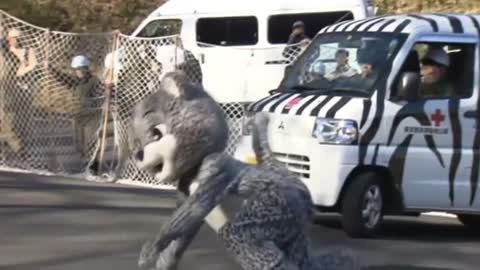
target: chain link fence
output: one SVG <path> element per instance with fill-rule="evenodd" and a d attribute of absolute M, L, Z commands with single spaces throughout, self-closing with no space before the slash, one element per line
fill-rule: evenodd
<path fill-rule="evenodd" d="M 0 10 L 0 164 L 7 168 L 67 175 L 83 175 L 91 178 L 92 171 L 96 177 L 103 175 L 115 180 L 126 180 L 140 183 L 158 185 L 154 179 L 136 167 L 130 151 L 131 126 L 130 116 L 134 105 L 154 90 L 164 74 L 175 69 L 184 70 L 192 81 L 202 83 L 202 71 L 199 62 L 189 50 L 184 48 L 179 36 L 155 38 L 134 38 L 116 32 L 87 34 L 77 34 L 52 31 L 26 23 Z M 231 134 L 227 151 L 232 154 L 241 135 L 241 127 L 245 104 L 237 103 L 221 104 L 227 116 Z M 74 57 L 84 55 L 89 63 L 89 72 L 77 72 L 71 67 Z M 287 65 L 299 55 L 299 50 L 286 50 L 285 62 L 272 64 Z"/>

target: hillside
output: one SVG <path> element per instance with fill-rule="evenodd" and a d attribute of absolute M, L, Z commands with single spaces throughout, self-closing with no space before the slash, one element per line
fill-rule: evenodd
<path fill-rule="evenodd" d="M 144 17 L 167 0 L 0 0 L 0 9 L 5 11 L 28 22 L 44 27 L 48 27 L 53 30 L 77 32 L 94 32 L 109 31 L 113 29 L 119 29 L 125 33 L 129 33 L 135 29 Z"/>
<path fill-rule="evenodd" d="M 143 18 L 166 0 L 0 0 L 0 8 L 24 20 L 43 27 L 48 27 L 54 30 L 81 32 L 88 32 L 109 31 L 113 29 L 119 29 L 125 33 L 130 33 L 140 22 Z M 480 13 L 480 0 L 376 0 L 376 3 L 379 8 L 379 13 L 398 13 L 428 11 L 445 11 L 467 13 Z"/>
<path fill-rule="evenodd" d="M 380 10 L 380 13 L 395 13 L 418 12 L 426 12 L 430 11 L 441 12 L 468 13 L 480 13 L 480 0 L 375 0 L 376 3 Z"/>

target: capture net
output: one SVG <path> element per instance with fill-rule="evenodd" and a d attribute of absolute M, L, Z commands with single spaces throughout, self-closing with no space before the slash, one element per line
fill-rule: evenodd
<path fill-rule="evenodd" d="M 97 79 L 101 74 L 103 66 L 102 58 L 111 50 L 112 34 L 72 34 L 51 31 L 31 25 L 1 12 L 0 17 L 0 35 L 1 39 L 0 62 L 2 67 L 0 77 L 0 131 L 2 162 L 4 166 L 33 171 L 46 171 L 55 173 L 74 174 L 84 171 L 96 143 L 95 130 L 99 129 L 102 100 L 101 82 Z M 75 55 L 85 55 L 89 60 L 93 76 L 81 79 L 74 76 L 70 65 Z"/>
<path fill-rule="evenodd" d="M 130 143 L 132 128 L 130 121 L 133 107 L 152 91 L 166 73 L 178 69 L 184 70 L 192 81 L 202 83 L 203 78 L 201 65 L 192 52 L 185 48 L 178 36 L 155 38 L 135 38 L 116 32 L 79 34 L 51 31 L 24 22 L 0 10 L 0 164 L 6 167 L 36 172 L 45 172 L 67 175 L 94 173 L 98 178 L 103 175 L 114 180 L 125 180 L 148 184 L 158 185 L 153 178 L 137 168 L 132 157 Z M 245 103 L 222 103 L 221 106 L 226 114 L 230 129 L 230 136 L 227 152 L 233 154 L 240 135 Z M 90 72 L 75 73 L 71 65 L 88 61 Z M 298 49 L 288 48 L 283 59 L 288 65 L 299 53 Z"/>

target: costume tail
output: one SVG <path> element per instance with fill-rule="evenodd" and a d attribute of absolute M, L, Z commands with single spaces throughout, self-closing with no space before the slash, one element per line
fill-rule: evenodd
<path fill-rule="evenodd" d="M 312 260 L 312 267 L 309 268 L 312 270 L 358 270 L 362 269 L 356 257 L 351 251 L 344 249 L 337 249 L 325 253 L 321 255 L 314 256 Z"/>
<path fill-rule="evenodd" d="M 258 112 L 251 121 L 253 142 L 253 149 L 256 155 L 257 163 L 260 164 L 265 164 L 268 166 L 272 165 L 277 165 L 278 161 L 276 160 L 274 155 L 270 148 L 268 140 L 268 129 L 269 119 L 267 113 Z"/>

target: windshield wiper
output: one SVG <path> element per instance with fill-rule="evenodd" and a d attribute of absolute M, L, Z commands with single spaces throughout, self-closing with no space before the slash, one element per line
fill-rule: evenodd
<path fill-rule="evenodd" d="M 296 90 L 320 90 L 320 88 L 312 87 L 313 86 L 301 85 L 294 85 L 296 86 L 289 87 L 289 89 Z"/>
<path fill-rule="evenodd" d="M 325 91 L 326 94 L 333 93 L 351 93 L 356 94 L 360 93 L 365 95 L 369 95 L 370 93 L 367 91 L 363 89 L 353 88 L 334 88 Z"/>
<path fill-rule="evenodd" d="M 281 87 L 281 88 L 274 89 L 269 91 L 269 94 L 272 95 L 278 93 L 294 93 L 300 91 L 317 91 L 322 89 L 304 85 L 294 85 L 296 86 L 285 88 Z"/>
<path fill-rule="evenodd" d="M 298 92 L 293 89 L 277 88 L 278 89 L 273 89 L 268 91 L 269 94 L 272 95 L 279 93 L 293 93 Z"/>

